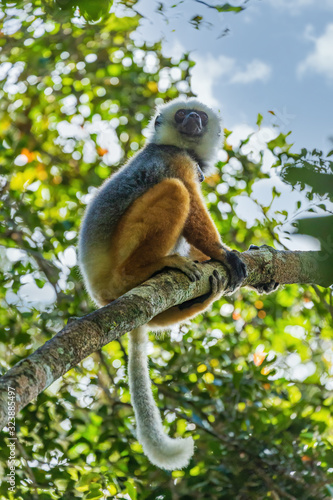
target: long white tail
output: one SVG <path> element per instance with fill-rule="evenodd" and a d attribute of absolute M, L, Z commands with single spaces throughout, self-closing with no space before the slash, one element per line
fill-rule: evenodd
<path fill-rule="evenodd" d="M 143 326 L 135 329 L 130 333 L 128 371 L 132 406 L 133 406 L 136 418 L 137 426 L 137 437 L 143 448 L 145 454 L 153 464 L 162 469 L 171 470 L 179 469 L 187 466 L 194 451 L 194 443 L 191 437 L 185 439 L 179 438 L 175 439 L 171 438 L 164 433 L 161 417 L 158 409 L 152 394 L 151 383 L 148 369 L 147 344 L 148 338 L 147 327 Z"/>

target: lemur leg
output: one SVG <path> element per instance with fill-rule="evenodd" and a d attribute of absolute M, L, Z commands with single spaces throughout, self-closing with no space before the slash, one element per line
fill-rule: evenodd
<path fill-rule="evenodd" d="M 222 243 L 220 235 L 214 223 L 204 202 L 202 194 L 200 189 L 196 183 L 187 180 L 185 184 L 190 194 L 190 211 L 184 228 L 183 235 L 187 241 L 189 243 L 202 252 L 210 257 L 223 263 L 227 268 L 229 272 L 229 291 L 232 292 L 241 284 L 247 273 L 245 264 L 239 258 L 236 252 L 232 251 Z"/>
<path fill-rule="evenodd" d="M 166 179 L 152 188 L 134 202 L 129 208 L 120 221 L 112 238 L 109 270 L 100 286 L 104 293 L 99 295 L 99 301 L 103 306 L 146 280 L 158 271 L 167 267 L 180 269 L 193 281 L 200 278 L 200 274 L 194 262 L 190 259 L 176 254 L 170 255 L 182 232 L 189 210 L 189 194 L 183 183 L 177 179 Z"/>

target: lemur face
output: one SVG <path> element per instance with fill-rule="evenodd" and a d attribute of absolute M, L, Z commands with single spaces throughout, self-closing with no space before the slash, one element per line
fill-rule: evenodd
<path fill-rule="evenodd" d="M 208 115 L 203 111 L 192 109 L 178 109 L 174 116 L 174 125 L 180 134 L 183 134 L 189 137 L 194 137 L 200 136 L 203 134 L 208 123 Z M 160 114 L 155 121 L 155 130 L 162 122 L 162 117 Z"/>
<path fill-rule="evenodd" d="M 195 110 L 179 109 L 176 113 L 174 117 L 177 127 L 180 133 L 191 136 L 197 136 L 202 134 L 204 129 L 208 122 L 208 115 L 204 112 Z"/>

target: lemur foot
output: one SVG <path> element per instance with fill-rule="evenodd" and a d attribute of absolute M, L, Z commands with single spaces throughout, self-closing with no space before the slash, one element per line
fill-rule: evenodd
<path fill-rule="evenodd" d="M 183 303 L 178 306 L 180 310 L 186 309 L 196 304 L 202 304 L 212 297 L 218 298 L 221 294 L 223 290 L 224 286 L 224 282 L 225 280 L 215 268 L 212 275 L 209 276 L 209 281 L 212 289 L 208 293 L 187 301 Z"/>
<path fill-rule="evenodd" d="M 246 266 L 242 261 L 237 254 L 240 252 L 233 250 L 234 251 L 225 250 L 224 257 L 219 261 L 226 265 L 229 273 L 229 278 L 228 285 L 225 291 L 225 294 L 230 294 L 234 292 L 240 286 L 247 275 L 247 271 Z"/>
<path fill-rule="evenodd" d="M 201 274 L 196 264 L 192 259 L 185 257 L 179 257 L 176 262 L 174 268 L 178 269 L 184 273 L 190 280 L 190 281 L 194 282 L 200 279 L 201 278 Z"/>
<path fill-rule="evenodd" d="M 250 287 L 256 290 L 258 294 L 267 294 L 271 293 L 277 289 L 279 285 L 279 283 L 278 283 L 273 280 L 272 281 L 265 283 L 261 283 L 255 286 L 250 285 L 252 286 Z M 250 245 L 249 249 L 247 250 L 256 250 L 260 249 L 260 247 L 256 245 Z"/>
<path fill-rule="evenodd" d="M 213 296 L 219 295 L 222 293 L 224 285 L 224 279 L 219 273 L 216 269 L 213 272 L 213 274 L 209 276 L 210 286 L 211 284 L 211 290 L 210 295 Z"/>

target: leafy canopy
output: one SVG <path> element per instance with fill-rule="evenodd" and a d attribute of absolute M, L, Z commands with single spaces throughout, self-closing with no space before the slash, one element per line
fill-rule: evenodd
<path fill-rule="evenodd" d="M 191 433 L 196 441 L 196 453 L 188 469 L 167 474 L 150 465 L 133 435 L 134 423 L 126 376 L 126 337 L 111 343 L 100 352 L 93 354 L 37 398 L 17 416 L 18 451 L 16 494 L 10 493 L 4 480 L 0 487 L 0 499 L 96 499 L 100 498 L 163 499 L 181 498 L 237 499 L 298 498 L 315 500 L 332 497 L 333 444 L 332 395 L 332 291 L 296 285 L 281 288 L 273 295 L 259 297 L 255 292 L 242 289 L 232 297 L 216 302 L 211 312 L 197 318 L 192 325 L 152 341 L 151 374 L 159 395 L 159 406 L 170 434 L 181 436 Z M 192 64 L 186 54 L 179 61 L 162 56 L 160 43 L 152 46 L 134 43 L 134 34 L 140 20 L 133 10 L 127 10 L 122 18 L 112 13 L 103 24 L 82 25 L 74 20 L 64 22 L 46 12 L 50 4 L 40 5 L 29 3 L 5 8 L 0 57 L 0 254 L 1 272 L 0 297 L 0 365 L 2 373 L 26 356 L 62 328 L 70 316 L 82 316 L 93 309 L 82 286 L 76 262 L 77 233 L 84 209 L 95 187 L 99 186 L 125 159 L 135 153 L 144 143 L 143 133 L 156 102 L 190 92 L 189 72 Z M 287 189 L 276 175 L 283 163 L 303 161 L 305 156 L 293 156 L 285 134 L 277 134 L 265 145 L 257 146 L 263 128 L 233 147 L 232 132 L 228 131 L 217 173 L 207 179 L 204 188 L 208 206 L 226 244 L 243 251 L 251 244 L 281 244 L 285 226 L 303 209 L 304 198 L 301 193 L 294 213 L 278 209 L 281 192 Z M 7 474 L 7 433 L 0 433 L 1 475 Z M 257 199 L 258 186 L 265 189 L 265 203 Z M 315 211 L 326 210 L 326 200 L 322 200 L 323 208 L 313 207 Z"/>

